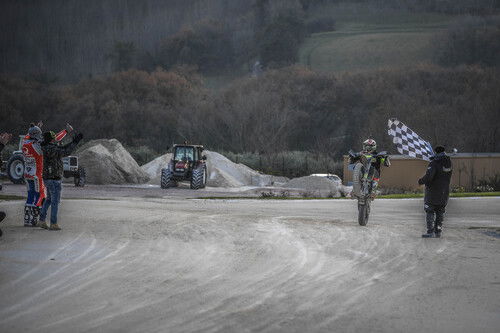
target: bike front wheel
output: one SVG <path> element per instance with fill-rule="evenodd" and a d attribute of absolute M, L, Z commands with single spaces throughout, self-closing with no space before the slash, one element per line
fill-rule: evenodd
<path fill-rule="evenodd" d="M 358 201 L 358 221 L 359 225 L 364 226 L 366 226 L 368 222 L 370 211 L 370 201 L 366 199 L 364 203 L 359 203 Z"/>

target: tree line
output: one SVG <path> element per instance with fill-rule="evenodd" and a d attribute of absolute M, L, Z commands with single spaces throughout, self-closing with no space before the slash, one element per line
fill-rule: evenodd
<path fill-rule="evenodd" d="M 41 120 L 51 129 L 57 129 L 69 121 L 86 134 L 86 139 L 101 138 L 116 138 L 129 146 L 146 146 L 161 153 L 174 142 L 190 141 L 203 144 L 212 149 L 238 153 L 249 152 L 272 154 L 283 151 L 302 150 L 339 157 L 350 148 L 359 149 L 361 141 L 368 137 L 374 137 L 382 148 L 393 149 L 386 131 L 387 118 L 394 117 L 400 119 L 430 141 L 469 152 L 500 151 L 499 131 L 500 115 L 500 73 L 497 67 L 466 66 L 450 68 L 425 65 L 413 68 L 338 75 L 317 73 L 299 66 L 294 66 L 271 70 L 257 78 L 242 78 L 218 92 L 207 90 L 198 74 L 183 66 L 171 71 L 158 70 L 151 72 L 132 70 L 62 86 L 45 82 L 0 76 L 0 116 L 3 130 L 18 134 L 25 133 L 30 122 Z"/>

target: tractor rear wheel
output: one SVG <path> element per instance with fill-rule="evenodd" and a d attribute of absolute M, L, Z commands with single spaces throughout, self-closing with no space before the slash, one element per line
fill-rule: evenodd
<path fill-rule="evenodd" d="M 207 170 L 205 165 L 203 164 L 197 168 L 192 171 L 192 176 L 190 185 L 191 189 L 198 189 L 205 188 L 206 184 L 207 176 Z"/>
<path fill-rule="evenodd" d="M 161 180 L 160 185 L 162 189 L 164 189 L 177 186 L 177 184 L 172 178 L 172 172 L 169 168 L 165 168 L 161 170 Z"/>
<path fill-rule="evenodd" d="M 17 184 L 22 184 L 25 182 L 24 179 L 24 160 L 23 155 L 19 154 L 15 154 L 10 157 L 10 158 L 7 163 L 7 173 L 12 183 Z"/>

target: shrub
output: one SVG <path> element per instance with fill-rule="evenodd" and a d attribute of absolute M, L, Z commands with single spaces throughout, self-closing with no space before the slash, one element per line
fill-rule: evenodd
<path fill-rule="evenodd" d="M 299 47 L 306 35 L 306 28 L 303 20 L 299 18 L 296 14 L 291 13 L 286 15 L 282 14 L 275 17 L 263 30 L 257 37 L 261 60 L 265 67 L 281 67 L 295 63 L 298 59 L 298 55 Z"/>
<path fill-rule="evenodd" d="M 136 147 L 131 146 L 127 146 L 125 147 L 127 150 L 136 161 L 139 165 L 143 165 L 149 162 L 155 158 L 161 155 L 161 154 L 155 151 L 149 147 L 144 145 L 140 146 L 136 146 Z"/>
<path fill-rule="evenodd" d="M 131 68 L 135 65 L 136 48 L 133 42 L 116 42 L 113 47 L 112 51 L 106 56 L 111 61 L 113 70 L 116 71 L 122 71 L 127 70 Z"/>
<path fill-rule="evenodd" d="M 261 171 L 268 174 L 290 177 L 297 177 L 309 175 L 315 173 L 334 173 L 342 177 L 343 167 L 341 161 L 326 154 L 314 153 L 302 151 L 285 151 L 272 154 L 242 153 L 241 154 L 229 152 L 222 153 L 235 163 L 241 163 L 246 165 L 253 169 Z"/>
<path fill-rule="evenodd" d="M 330 31 L 334 31 L 336 27 L 336 21 L 334 18 L 330 17 L 319 17 L 321 18 L 317 18 L 310 21 L 306 23 L 308 33 L 316 33 Z"/>
<path fill-rule="evenodd" d="M 219 22 L 209 20 L 200 22 L 192 27 L 184 29 L 164 40 L 160 47 L 158 63 L 165 68 L 169 69 L 176 65 L 185 64 L 197 66 L 200 71 L 204 73 L 209 73 L 218 70 L 223 70 L 232 67 L 234 63 L 234 53 L 231 39 L 223 24 Z"/>
<path fill-rule="evenodd" d="M 447 31 L 437 37 L 435 43 L 436 47 L 434 51 L 436 62 L 444 66 L 456 66 L 462 64 L 477 64 L 489 66 L 500 66 L 500 18 L 490 18 L 468 17 L 456 22 L 447 29 Z"/>
<path fill-rule="evenodd" d="M 451 192 L 454 193 L 464 193 L 466 191 L 465 188 L 466 187 L 460 186 L 456 186 L 452 188 Z"/>
<path fill-rule="evenodd" d="M 476 190 L 479 189 L 481 193 L 482 192 L 500 191 L 500 174 L 496 174 L 496 175 L 491 177 L 487 179 L 480 180 L 478 183 L 478 188 L 477 186 Z"/>

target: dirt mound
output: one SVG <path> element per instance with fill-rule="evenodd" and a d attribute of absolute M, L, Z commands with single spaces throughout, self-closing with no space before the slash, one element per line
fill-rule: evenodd
<path fill-rule="evenodd" d="M 87 178 L 87 182 L 93 184 L 135 184 L 147 182 L 150 178 L 147 173 L 142 170 L 134 159 L 117 139 L 102 139 L 91 141 L 79 148 L 76 154 L 79 158 L 79 163 L 86 168 Z"/>
<path fill-rule="evenodd" d="M 142 170 L 147 173 L 150 178 L 149 184 L 160 184 L 161 173 L 161 169 L 167 167 L 173 155 L 169 153 L 158 157 L 148 163 L 141 166 Z"/>
<path fill-rule="evenodd" d="M 301 190 L 305 192 L 310 192 L 311 195 L 320 196 L 324 196 L 341 197 L 341 189 L 333 182 L 325 177 L 311 176 L 307 176 L 305 177 L 295 178 L 280 187 L 292 189 Z"/>
<path fill-rule="evenodd" d="M 238 164 L 231 161 L 222 155 L 218 153 L 210 151 L 204 151 L 203 154 L 207 156 L 207 163 L 208 173 L 207 186 L 212 187 L 226 187 L 231 188 L 249 186 L 258 186 L 260 187 L 271 186 L 276 183 L 285 183 L 288 179 L 284 177 L 276 177 L 269 175 L 264 175 L 250 168 L 243 164 Z M 151 178 L 150 184 L 160 184 L 161 169 L 167 167 L 172 155 L 170 154 L 165 154 L 146 164 L 141 167 L 143 171 L 147 173 Z"/>
<path fill-rule="evenodd" d="M 216 187 L 227 187 L 258 186 L 266 186 L 270 183 L 270 179 L 268 179 L 262 175 L 248 167 L 242 164 L 237 164 L 231 161 L 219 153 L 208 151 L 203 152 L 207 157 L 207 164 L 209 172 L 209 178 L 208 176 L 207 186 Z"/>

